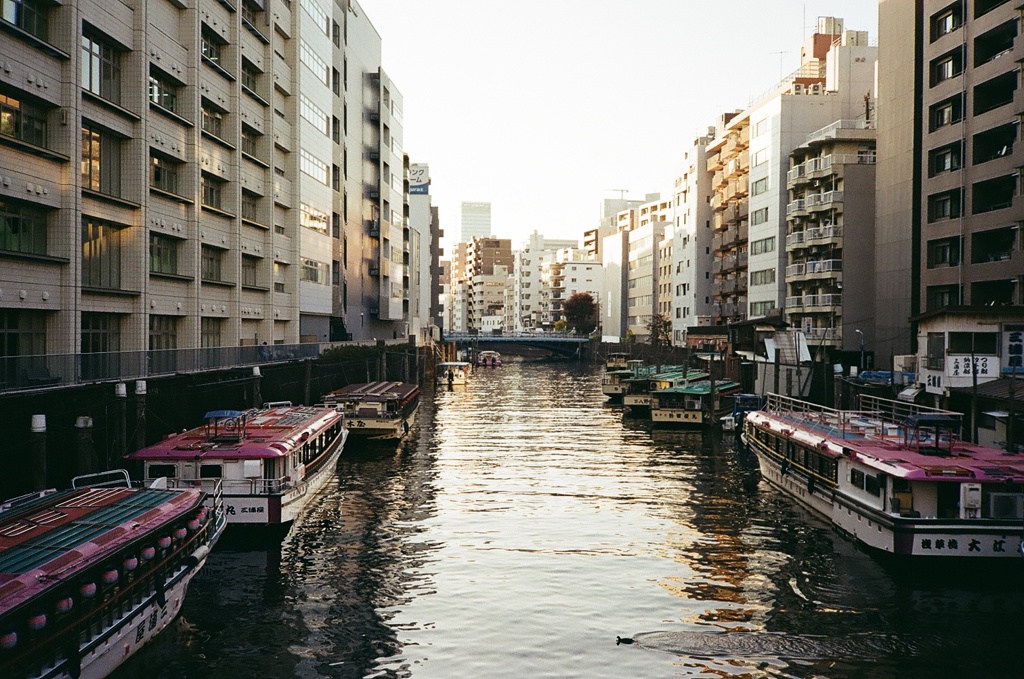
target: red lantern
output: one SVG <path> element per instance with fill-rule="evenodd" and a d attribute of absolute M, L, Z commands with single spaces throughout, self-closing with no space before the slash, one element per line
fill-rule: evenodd
<path fill-rule="evenodd" d="M 72 610 L 74 602 L 72 598 L 70 596 L 61 598 L 56 601 L 55 608 L 58 613 L 66 613 Z"/>
<path fill-rule="evenodd" d="M 130 572 L 134 571 L 137 567 L 139 563 L 138 557 L 130 556 L 125 558 L 123 562 L 123 567 L 126 572 Z"/>
<path fill-rule="evenodd" d="M 201 526 L 201 521 L 197 518 L 195 518 L 190 520 L 187 524 L 187 529 L 192 532 L 198 531 Z"/>
<path fill-rule="evenodd" d="M 174 529 L 173 534 L 173 538 L 176 540 L 181 540 L 185 538 L 187 534 L 186 528 L 179 527 Z"/>
<path fill-rule="evenodd" d="M 153 546 L 146 546 L 141 549 L 140 553 L 141 559 L 147 561 L 152 559 L 155 557 L 156 551 Z"/>
<path fill-rule="evenodd" d="M 45 628 L 47 621 L 47 615 L 39 613 L 28 618 L 28 627 L 32 630 L 37 631 Z"/>
<path fill-rule="evenodd" d="M 79 587 L 79 591 L 80 595 L 84 598 L 91 598 L 95 596 L 97 592 L 97 585 L 94 583 L 84 583 Z"/>
<path fill-rule="evenodd" d="M 158 540 L 158 546 L 162 549 L 166 549 L 170 547 L 172 541 L 170 536 L 161 536 Z"/>
<path fill-rule="evenodd" d="M 104 571 L 102 577 L 103 582 L 108 585 L 111 585 L 117 582 L 119 578 L 119 572 L 115 569 L 109 569 Z"/>
<path fill-rule="evenodd" d="M 8 632 L 0 635 L 0 648 L 5 649 L 9 649 L 13 648 L 17 645 L 18 637 L 16 632 Z"/>

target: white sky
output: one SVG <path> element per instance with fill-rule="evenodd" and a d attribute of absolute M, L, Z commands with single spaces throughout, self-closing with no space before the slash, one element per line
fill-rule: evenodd
<path fill-rule="evenodd" d="M 549 238 L 577 238 L 598 222 L 602 199 L 621 196 L 637 199 L 654 192 L 669 194 L 683 151 L 726 110 L 742 109 L 799 65 L 799 49 L 820 16 L 842 17 L 846 30 L 867 30 L 877 40 L 877 0 L 517 0 L 358 0 L 382 38 L 382 65 L 404 97 L 404 146 L 412 162 L 430 165 L 432 202 L 439 207 L 446 254 L 460 235 L 459 205 L 463 200 L 492 202 L 492 233 L 518 248 L 534 229 Z"/>

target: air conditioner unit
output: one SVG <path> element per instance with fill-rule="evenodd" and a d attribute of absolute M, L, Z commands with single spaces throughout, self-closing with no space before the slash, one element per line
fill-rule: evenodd
<path fill-rule="evenodd" d="M 804 94 L 804 85 L 800 83 L 794 83 L 792 89 L 793 94 Z"/>
<path fill-rule="evenodd" d="M 821 94 L 822 90 L 822 87 L 820 83 L 813 83 L 810 88 L 811 94 Z"/>

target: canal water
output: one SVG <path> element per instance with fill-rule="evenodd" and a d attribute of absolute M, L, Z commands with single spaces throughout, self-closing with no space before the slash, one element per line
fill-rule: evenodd
<path fill-rule="evenodd" d="M 726 441 L 689 432 L 656 430 L 603 401 L 599 369 L 588 365 L 510 361 L 498 369 L 479 369 L 467 386 L 425 393 L 414 435 L 400 451 L 346 450 L 335 481 L 320 494 L 281 544 L 270 547 L 227 538 L 192 585 L 177 623 L 117 673 L 117 678 L 200 677 L 478 678 L 843 677 L 1015 677 L 1024 674 L 1020 643 L 1024 619 L 1024 560 L 994 574 L 933 565 L 898 570 L 859 549 L 758 480 L 757 470 Z"/>

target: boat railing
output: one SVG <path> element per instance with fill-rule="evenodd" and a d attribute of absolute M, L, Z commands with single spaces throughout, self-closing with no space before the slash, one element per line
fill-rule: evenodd
<path fill-rule="evenodd" d="M 131 482 L 130 477 L 127 471 L 123 469 L 116 469 L 76 476 L 72 479 L 71 484 L 72 488 L 76 489 L 90 487 L 131 487 Z"/>
<path fill-rule="evenodd" d="M 906 431 L 906 424 L 909 418 L 922 415 L 941 415 L 960 420 L 963 416 L 956 412 L 873 396 L 863 395 L 859 397 L 859 408 L 855 410 L 841 410 L 778 394 L 768 394 L 765 409 L 805 425 L 825 435 L 834 435 L 844 438 L 860 436 L 898 440 L 903 438 Z"/>

